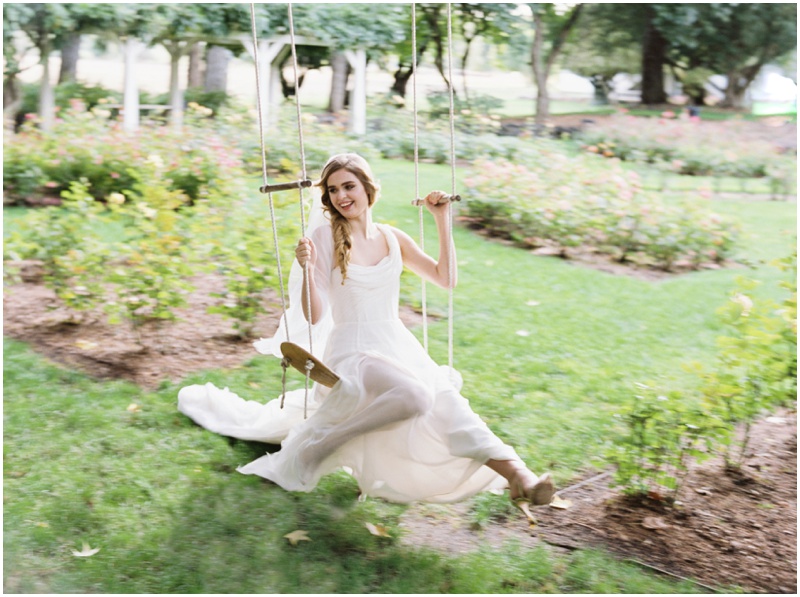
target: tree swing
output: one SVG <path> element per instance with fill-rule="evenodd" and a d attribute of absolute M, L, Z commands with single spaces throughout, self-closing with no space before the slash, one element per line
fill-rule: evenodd
<path fill-rule="evenodd" d="M 283 409 L 286 390 L 286 371 L 291 366 L 305 375 L 304 417 L 307 417 L 309 380 L 331 388 L 340 380 L 339 376 L 313 355 L 312 324 L 308 318 L 309 351 L 291 341 L 288 320 L 285 287 L 280 258 L 274 206 L 272 192 L 298 189 L 299 199 L 301 236 L 306 237 L 306 223 L 304 190 L 314 184 L 307 176 L 301 113 L 299 86 L 295 89 L 295 99 L 301 163 L 301 178 L 296 181 L 274 184 L 269 183 L 267 170 L 258 58 L 258 51 L 254 55 L 263 183 L 258 190 L 268 196 L 277 270 L 279 280 L 283 319 L 286 331 L 286 341 L 281 343 L 280 348 L 283 357 L 281 361 L 283 391 L 281 405 Z M 416 4 L 412 3 L 413 120 L 414 140 L 415 198 L 411 203 L 419 208 L 420 247 L 424 250 L 424 202 L 419 193 L 419 162 L 416 77 L 417 60 L 416 43 Z M 447 8 L 450 115 L 450 152 L 452 193 L 443 197 L 446 202 L 460 201 L 461 197 L 456 192 L 454 114 L 454 104 L 452 82 L 452 30 L 451 7 L 449 2 Z M 453 367 L 453 294 L 452 283 L 454 272 L 452 233 L 453 223 L 453 211 L 451 207 L 448 211 L 447 236 L 451 253 L 449 272 L 448 321 L 448 366 Z M 298 64 L 291 2 L 288 3 L 288 15 L 292 63 L 295 81 L 298 77 Z M 426 282 L 422 280 L 422 305 L 424 350 L 428 351 Z M 307 313 L 311 312 L 308 271 L 308 264 L 303 265 L 303 282 L 307 300 Z M 258 48 L 258 40 L 254 3 L 250 3 L 250 12 L 254 47 Z"/>

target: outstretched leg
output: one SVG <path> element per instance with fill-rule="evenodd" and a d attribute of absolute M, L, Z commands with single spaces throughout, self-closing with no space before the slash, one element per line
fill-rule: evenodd
<path fill-rule="evenodd" d="M 346 420 L 331 427 L 318 430 L 304 447 L 300 459 L 306 467 L 313 467 L 348 441 L 358 436 L 425 413 L 433 406 L 434 397 L 430 389 L 407 373 L 380 359 L 368 358 L 363 365 L 361 372 L 366 395 L 365 405 Z"/>

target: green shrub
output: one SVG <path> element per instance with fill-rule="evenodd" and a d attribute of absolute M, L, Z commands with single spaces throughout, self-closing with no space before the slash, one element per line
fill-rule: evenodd
<path fill-rule="evenodd" d="M 708 176 L 726 176 L 746 178 L 757 178 L 769 176 L 772 170 L 796 169 L 796 155 L 780 155 L 771 143 L 764 141 L 741 141 L 741 123 L 727 122 L 724 128 L 717 127 L 711 131 L 701 123 L 671 118 L 639 118 L 628 115 L 616 115 L 593 125 L 580 133 L 579 137 L 586 151 L 605 157 L 657 165 L 682 175 Z"/>
<path fill-rule="evenodd" d="M 614 478 L 616 485 L 622 486 L 624 494 L 639 498 L 650 498 L 670 504 L 676 501 L 691 462 L 701 462 L 711 456 L 715 441 L 726 436 L 728 427 L 700 408 L 688 406 L 682 396 L 675 392 L 664 394 L 644 384 L 637 384 L 639 391 L 630 405 L 614 416 L 623 426 L 623 431 L 613 438 L 613 444 L 607 451 L 607 456 L 615 468 Z"/>
<path fill-rule="evenodd" d="M 782 285 L 791 293 L 780 305 L 770 300 L 754 299 L 752 293 L 758 282 L 737 276 L 737 287 L 731 294 L 730 301 L 718 310 L 729 334 L 719 338 L 720 353 L 715 368 L 711 371 L 702 373 L 703 383 L 702 392 L 706 402 L 732 429 L 739 424 L 743 427 L 742 437 L 738 439 L 732 434 L 724 452 L 726 463 L 730 468 L 739 468 L 749 444 L 751 425 L 757 417 L 781 405 L 786 406 L 795 401 L 797 396 L 796 365 L 797 331 L 796 290 L 796 274 Z M 781 261 L 777 265 L 796 273 L 796 254 Z"/>
<path fill-rule="evenodd" d="M 269 213 L 262 208 L 251 211 L 240 209 L 225 222 L 224 235 L 211 251 L 210 262 L 225 279 L 225 292 L 211 294 L 221 301 L 208 308 L 208 312 L 220 314 L 234 321 L 234 328 L 242 339 L 252 337 L 257 316 L 267 312 L 264 295 L 266 288 L 279 288 L 273 238 L 265 224 L 270 218 Z M 281 236 L 285 242 L 293 244 L 300 233 L 293 224 L 282 230 Z M 281 263 L 287 280 L 291 263 Z"/>
<path fill-rule="evenodd" d="M 737 237 L 737 227 L 694 203 L 666 204 L 657 195 L 643 191 L 638 174 L 622 169 L 617 163 L 604 168 L 592 157 L 571 157 L 542 144 L 536 154 L 530 153 L 526 160 L 528 166 L 516 165 L 504 160 L 477 160 L 464 183 L 471 196 L 465 207 L 465 216 L 474 226 L 513 240 L 526 247 L 554 247 L 566 255 L 569 248 L 582 247 L 610 255 L 620 262 L 633 261 L 670 270 L 678 265 L 695 268 L 707 261 L 722 262 L 730 253 Z"/>
<path fill-rule="evenodd" d="M 89 192 L 100 201 L 111 194 L 131 190 L 151 163 L 164 163 L 162 173 L 171 190 L 181 191 L 191 203 L 214 188 L 224 188 L 243 174 L 241 151 L 214 131 L 191 123 L 176 131 L 169 127 L 144 127 L 136 134 L 125 133 L 116 121 L 109 121 L 109 112 L 102 101 L 90 111 L 68 110 L 64 112 L 51 133 L 46 134 L 36 129 L 34 119 L 17 134 L 4 136 L 4 188 L 7 202 L 22 201 L 33 196 L 49 194 L 56 195 L 69 188 L 70 182 L 85 179 L 89 184 Z"/>
<path fill-rule="evenodd" d="M 39 260 L 42 264 L 44 281 L 68 307 L 81 310 L 92 308 L 103 294 L 101 283 L 107 257 L 107 252 L 97 238 L 94 226 L 103 217 L 104 207 L 93 200 L 88 191 L 86 181 L 71 183 L 70 189 L 62 192 L 63 206 L 46 208 L 30 212 L 26 218 L 24 232 L 13 232 L 4 244 L 4 260 Z"/>

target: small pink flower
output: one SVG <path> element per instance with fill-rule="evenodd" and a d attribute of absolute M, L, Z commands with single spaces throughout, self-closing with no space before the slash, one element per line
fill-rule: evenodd
<path fill-rule="evenodd" d="M 58 183 L 51 181 L 47 182 L 46 182 L 44 186 L 48 188 L 56 188 L 59 186 Z"/>
<path fill-rule="evenodd" d="M 110 175 L 111 178 L 117 179 L 121 176 L 119 174 L 115 172 L 111 172 Z"/>

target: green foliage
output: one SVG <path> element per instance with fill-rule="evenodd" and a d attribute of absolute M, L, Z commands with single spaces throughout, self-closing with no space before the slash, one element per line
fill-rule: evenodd
<path fill-rule="evenodd" d="M 639 176 L 616 165 L 602 170 L 591 159 L 569 158 L 563 153 L 542 148 L 530 166 L 514 165 L 505 161 L 477 161 L 465 184 L 473 196 L 466 206 L 466 215 L 474 225 L 528 247 L 552 246 L 565 254 L 570 247 L 590 247 L 599 252 L 609 254 L 619 261 L 637 261 L 668 270 L 679 264 L 694 268 L 707 261 L 721 262 L 730 254 L 737 236 L 736 227 L 722 218 L 693 203 L 670 204 L 643 190 Z"/>
<path fill-rule="evenodd" d="M 72 108 L 62 112 L 60 120 L 49 135 L 35 129 L 35 119 L 29 120 L 18 135 L 6 134 L 4 157 L 4 191 L 8 202 L 25 200 L 29 195 L 58 194 L 69 187 L 70 182 L 86 178 L 93 197 L 102 200 L 110 194 L 128 191 L 156 165 L 163 166 L 160 172 L 170 190 L 184 192 L 187 202 L 195 201 L 213 189 L 224 189 L 242 173 L 241 150 L 230 147 L 226 140 L 207 128 L 191 122 L 193 111 L 188 111 L 190 123 L 179 132 L 167 127 L 143 128 L 138 135 L 130 135 L 124 132 L 116 121 L 108 121 L 112 113 L 104 106 L 109 102 L 101 97 L 94 108 L 87 112 L 79 102 Z"/>
<path fill-rule="evenodd" d="M 211 295 L 222 300 L 208 308 L 208 312 L 220 314 L 234 321 L 234 327 L 241 339 L 250 338 L 253 334 L 256 318 L 267 311 L 263 290 L 279 287 L 274 240 L 268 229 L 270 216 L 263 206 L 259 209 L 238 211 L 226 221 L 224 234 L 212 251 L 211 262 L 225 278 L 225 292 Z M 296 226 L 285 224 L 281 226 L 280 243 L 294 242 L 299 233 Z M 287 281 L 290 263 L 282 263 L 282 271 Z"/>
<path fill-rule="evenodd" d="M 26 231 L 14 231 L 6 241 L 4 248 L 4 260 L 39 260 L 42 264 L 45 284 L 54 290 L 56 294 L 69 307 L 82 310 L 93 307 L 102 293 L 100 282 L 108 253 L 93 234 L 93 226 L 102 218 L 103 206 L 96 203 L 88 191 L 88 182 L 72 182 L 69 189 L 62 193 L 64 207 L 52 207 L 29 213 L 26 223 Z"/>
<path fill-rule="evenodd" d="M 135 332 L 146 320 L 171 321 L 176 318 L 175 309 L 186 304 L 185 296 L 192 287 L 185 278 L 193 272 L 186 254 L 190 251 L 189 239 L 183 221 L 186 216 L 177 209 L 186 202 L 186 196 L 179 191 L 169 189 L 160 175 L 163 167 L 155 164 L 155 168 L 147 178 L 135 184 L 133 189 L 127 193 L 129 200 L 121 204 L 111 203 L 112 209 L 128 221 L 128 237 L 117 246 L 117 264 L 109 270 L 107 280 L 114 285 L 115 300 L 108 301 L 106 307 L 114 322 L 120 316 L 129 321 Z"/>
<path fill-rule="evenodd" d="M 457 129 L 463 133 L 472 134 L 496 133 L 499 128 L 499 112 L 503 107 L 504 101 L 491 95 L 481 94 L 473 94 L 468 99 L 459 97 L 453 97 L 454 123 Z M 429 106 L 428 117 L 433 121 L 450 119 L 450 94 L 445 91 L 436 91 L 428 94 L 427 99 Z"/>
<path fill-rule="evenodd" d="M 776 262 L 780 267 L 794 272 L 791 279 L 780 285 L 791 292 L 780 305 L 768 299 L 753 298 L 758 282 L 740 276 L 727 304 L 720 308 L 719 312 L 728 334 L 718 338 L 720 350 L 714 371 L 702 373 L 703 383 L 702 391 L 706 401 L 731 428 L 742 424 L 744 432 L 739 440 L 732 435 L 725 450 L 726 465 L 736 469 L 742 464 L 749 443 L 751 423 L 759 416 L 778 406 L 791 404 L 797 398 L 796 364 L 797 351 L 796 272 L 796 254 Z"/>
<path fill-rule="evenodd" d="M 633 403 L 615 416 L 622 424 L 625 431 L 613 439 L 613 444 L 607 451 L 608 460 L 616 467 L 614 477 L 616 484 L 623 487 L 623 493 L 639 498 L 647 497 L 672 503 L 676 500 L 691 461 L 701 462 L 711 455 L 715 440 L 725 435 L 727 427 L 707 412 L 695 407 L 687 407 L 680 393 L 674 392 L 664 395 L 653 388 L 643 384 L 637 384 L 639 392 L 634 397 Z"/>
<path fill-rule="evenodd" d="M 69 81 L 58 84 L 53 88 L 57 110 L 65 113 L 71 109 L 77 111 L 90 110 L 104 103 L 122 103 L 122 93 L 104 87 L 100 85 L 90 85 L 77 81 Z M 17 112 L 17 120 L 29 114 L 35 114 L 38 110 L 38 106 L 40 90 L 40 83 L 22 85 L 22 102 Z"/>

